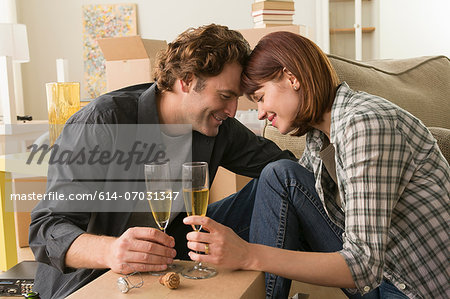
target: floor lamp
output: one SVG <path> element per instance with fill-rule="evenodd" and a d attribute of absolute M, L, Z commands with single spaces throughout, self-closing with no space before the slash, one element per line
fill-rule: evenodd
<path fill-rule="evenodd" d="M 3 118 L 3 124 L 14 124 L 17 122 L 16 107 L 14 89 L 14 79 L 12 67 L 13 61 L 21 63 L 29 61 L 29 54 L 27 36 L 26 25 L 20 24 L 0 23 L 0 99 L 2 104 Z"/>

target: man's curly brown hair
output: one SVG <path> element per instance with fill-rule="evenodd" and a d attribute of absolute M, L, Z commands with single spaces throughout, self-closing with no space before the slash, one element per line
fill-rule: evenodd
<path fill-rule="evenodd" d="M 225 26 L 211 24 L 197 28 L 190 28 L 182 33 L 171 43 L 169 43 L 167 50 L 158 55 L 157 60 L 155 74 L 155 80 L 160 91 L 171 91 L 175 82 L 177 79 L 188 80 L 193 75 L 199 78 L 201 84 L 205 78 L 219 75 L 222 71 L 225 64 L 235 62 L 244 65 L 251 51 L 248 42 L 243 38 L 242 34 Z M 201 89 L 199 85 L 196 89 Z"/>

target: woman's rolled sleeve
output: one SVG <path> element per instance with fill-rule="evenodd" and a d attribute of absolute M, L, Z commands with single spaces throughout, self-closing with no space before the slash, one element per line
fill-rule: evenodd
<path fill-rule="evenodd" d="M 373 253 L 371 249 L 361 241 L 354 241 L 348 238 L 348 235 L 344 233 L 344 240 L 343 249 L 339 252 L 344 258 L 349 268 L 356 286 L 356 287 L 361 294 L 365 294 L 378 287 L 382 281 L 383 275 L 383 261 L 375 258 L 378 254 Z"/>

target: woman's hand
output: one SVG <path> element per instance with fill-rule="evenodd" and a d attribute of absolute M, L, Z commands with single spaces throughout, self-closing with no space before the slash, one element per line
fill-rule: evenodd
<path fill-rule="evenodd" d="M 192 216 L 184 218 L 183 223 L 190 225 L 202 225 L 202 229 L 210 233 L 198 232 L 191 232 L 187 234 L 188 248 L 192 250 L 189 254 L 190 258 L 195 261 L 209 263 L 232 269 L 248 269 L 252 255 L 251 256 L 250 244 L 242 239 L 231 229 L 207 217 L 199 216 Z M 209 250 L 208 255 L 198 254 L 192 251 L 206 252 L 206 244 L 208 244 Z"/>

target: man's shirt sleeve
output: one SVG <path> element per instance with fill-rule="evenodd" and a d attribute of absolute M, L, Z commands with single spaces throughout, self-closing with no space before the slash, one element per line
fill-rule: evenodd
<path fill-rule="evenodd" d="M 47 201 L 41 201 L 33 210 L 31 214 L 31 222 L 29 232 L 29 243 L 37 261 L 51 265 L 65 274 L 76 270 L 65 266 L 65 256 L 73 241 L 80 235 L 86 232 L 91 215 L 89 206 L 90 202 L 76 202 L 67 200 L 71 195 L 92 193 L 99 188 L 99 182 L 85 181 L 78 179 L 105 178 L 105 168 L 98 165 L 93 165 L 72 163 L 57 162 L 49 164 L 47 187 L 46 193 L 54 192 L 64 195 L 65 200 Z M 97 144 L 107 144 L 105 136 L 100 130 L 101 126 L 83 124 L 66 127 L 56 143 L 59 147 L 58 154 L 53 158 L 57 160 L 66 152 L 76 153 L 81 150 L 88 151 Z"/>

